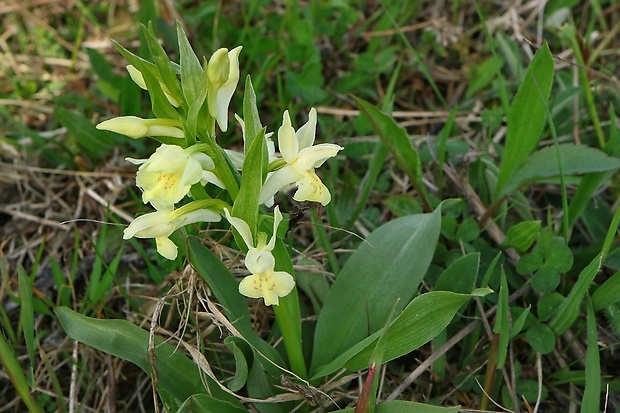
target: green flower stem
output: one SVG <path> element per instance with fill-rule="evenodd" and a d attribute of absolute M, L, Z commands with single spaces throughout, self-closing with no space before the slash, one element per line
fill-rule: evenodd
<path fill-rule="evenodd" d="M 304 379 L 307 379 L 307 370 L 302 350 L 300 315 L 298 297 L 296 287 L 286 297 L 280 298 L 280 304 L 273 307 L 277 322 L 282 334 L 283 340 L 288 357 L 291 369 L 295 374 Z"/>
<path fill-rule="evenodd" d="M 284 344 L 288 357 L 291 370 L 298 376 L 303 379 L 307 379 L 307 370 L 302 348 L 301 319 L 298 296 L 296 286 L 287 296 L 279 298 L 279 305 L 274 305 L 273 308 L 278 325 L 282 334 Z M 293 266 L 284 243 L 278 238 L 273 254 L 276 259 L 276 270 L 285 271 L 294 276 Z"/>

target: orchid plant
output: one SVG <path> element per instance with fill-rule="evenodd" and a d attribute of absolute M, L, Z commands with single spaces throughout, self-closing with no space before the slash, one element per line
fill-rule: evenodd
<path fill-rule="evenodd" d="M 317 171 L 328 159 L 336 157 L 344 147 L 331 143 L 315 144 L 318 112 L 312 107 L 307 122 L 296 130 L 287 110 L 277 131 L 277 149 L 261 123 L 250 78 L 244 83 L 243 118 L 235 114 L 242 132 L 243 152 L 220 147 L 216 135 L 229 129 L 229 106 L 240 79 L 240 46 L 230 50 L 221 48 L 202 63 L 193 51 L 182 28 L 178 24 L 180 63 L 171 62 L 150 28 L 143 30 L 151 53 L 150 60 L 138 56 L 116 43 L 118 50 L 131 63 L 126 67 L 130 78 L 150 95 L 154 119 L 121 116 L 98 123 L 97 128 L 121 134 L 133 139 L 152 138 L 161 144 L 148 159 L 125 158 L 137 167 L 136 184 L 142 191 L 142 202 L 154 210 L 139 216 L 124 230 L 124 238 L 153 238 L 158 253 L 167 260 L 187 259 L 223 308 L 222 321 L 231 335 L 225 341 L 233 351 L 238 368 L 235 382 L 227 387 L 213 373 L 198 349 L 190 350 L 192 363 L 175 352 L 175 347 L 167 343 L 152 347 L 154 356 L 145 365 L 146 355 L 127 351 L 137 346 L 146 352 L 145 332 L 128 323 L 110 326 L 60 307 L 56 313 L 71 337 L 134 362 L 156 377 L 159 396 L 169 411 L 182 411 L 193 402 L 205 407 L 188 411 L 246 412 L 243 402 L 252 404 L 260 412 L 282 412 L 292 410 L 291 400 L 301 400 L 303 412 L 314 402 L 329 403 L 330 397 L 320 387 L 328 378 L 344 368 L 356 371 L 371 365 L 374 385 L 379 376 L 374 374 L 376 366 L 417 348 L 441 332 L 467 300 L 486 291 L 469 294 L 438 292 L 417 295 L 418 287 L 430 263 L 440 230 L 441 204 L 434 212 L 402 218 L 376 229 L 342 267 L 318 315 L 311 352 L 304 349 L 297 277 L 290 253 L 296 250 L 284 239 L 286 219 L 278 203 L 291 186 L 297 187 L 292 200 L 328 205 L 333 197 Z M 239 282 L 217 256 L 196 238 L 187 236 L 183 228 L 191 224 L 220 222 L 229 224 L 248 273 Z M 247 299 L 258 299 L 272 308 L 285 351 L 257 336 L 250 322 Z M 275 378 L 284 375 L 296 380 L 297 392 L 292 398 L 274 384 Z M 374 395 L 365 390 L 358 406 L 363 412 L 374 406 Z M 233 392 L 245 387 L 247 397 Z M 426 411 L 448 411 L 430 406 Z"/>

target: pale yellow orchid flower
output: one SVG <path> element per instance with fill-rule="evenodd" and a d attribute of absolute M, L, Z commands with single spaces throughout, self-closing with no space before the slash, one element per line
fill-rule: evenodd
<path fill-rule="evenodd" d="M 116 117 L 102 122 L 95 126 L 98 129 L 111 131 L 122 134 L 134 139 L 157 136 L 179 138 L 184 138 L 184 133 L 181 128 L 181 122 L 173 119 L 144 119 L 133 116 L 125 116 L 123 117 Z"/>
<path fill-rule="evenodd" d="M 295 283 L 293 278 L 289 273 L 281 271 L 274 271 L 275 263 L 275 258 L 272 253 L 275 246 L 278 226 L 282 220 L 282 216 L 277 205 L 274 211 L 274 227 L 272 237 L 267 243 L 267 235 L 261 231 L 258 235 L 258 241 L 255 246 L 249 225 L 240 218 L 232 217 L 228 209 L 224 209 L 225 216 L 234 228 L 238 231 L 248 248 L 245 260 L 245 266 L 252 273 L 243 279 L 239 285 L 239 293 L 251 298 L 263 298 L 266 305 L 279 305 L 279 298 L 288 295 L 292 290 Z"/>
<path fill-rule="evenodd" d="M 175 203 L 179 202 L 189 191 L 191 186 L 199 181 L 204 183 L 211 182 L 219 186 L 223 187 L 216 175 L 212 172 L 215 166 L 211 158 L 202 152 L 203 144 L 197 144 L 185 149 L 175 145 L 162 144 L 149 159 L 142 159 L 126 158 L 126 160 L 140 166 L 136 176 L 136 183 L 143 191 L 142 199 L 144 203 L 150 203 L 156 210 L 172 210 Z"/>
<path fill-rule="evenodd" d="M 174 210 L 159 210 L 139 216 L 124 230 L 123 239 L 138 238 L 155 238 L 158 253 L 169 260 L 173 260 L 177 257 L 178 251 L 178 247 L 168 238 L 172 233 L 183 226 L 198 222 L 217 222 L 221 220 L 220 214 L 211 210 L 204 208 L 204 201 L 195 201 L 189 203 L 178 209 Z"/>
<path fill-rule="evenodd" d="M 326 143 L 313 145 L 315 138 L 317 119 L 316 109 L 312 108 L 309 114 L 309 121 L 296 131 L 292 127 L 288 111 L 284 112 L 282 125 L 278 131 L 278 141 L 279 149 L 286 164 L 273 172 L 265 181 L 259 199 L 259 203 L 265 203 L 279 191 L 294 183 L 299 187 L 293 197 L 297 201 L 310 201 L 319 202 L 323 205 L 327 205 L 331 201 L 331 196 L 327 188 L 315 173 L 315 168 L 319 167 L 328 159 L 335 156 L 343 148 L 339 145 Z"/>
<path fill-rule="evenodd" d="M 144 90 L 148 90 L 142 73 L 136 68 L 132 65 L 127 65 L 126 68 L 131 78 L 140 88 Z M 179 107 L 180 103 L 172 96 L 168 88 L 163 83 L 159 82 L 163 92 L 170 104 L 171 104 L 175 107 Z"/>
<path fill-rule="evenodd" d="M 217 122 L 222 131 L 226 132 L 228 125 L 228 107 L 239 80 L 239 61 L 238 56 L 243 46 L 240 46 L 229 51 L 224 48 L 218 49 L 211 57 L 207 65 L 207 77 L 208 83 L 207 100 L 209 113 Z"/>

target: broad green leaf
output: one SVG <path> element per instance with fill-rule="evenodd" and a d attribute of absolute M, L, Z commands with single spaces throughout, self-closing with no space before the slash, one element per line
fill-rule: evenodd
<path fill-rule="evenodd" d="M 338 356 L 370 334 L 383 327 L 395 301 L 400 298 L 397 314 L 411 299 L 417 292 L 418 286 L 424 276 L 431 261 L 439 235 L 440 219 L 440 207 L 434 213 L 409 216 L 386 223 L 371 233 L 344 265 L 330 290 L 318 320 L 315 336 L 312 370 L 315 370 Z"/>
<path fill-rule="evenodd" d="M 403 311 L 390 327 L 387 336 L 387 344 L 383 355 L 384 363 L 406 354 L 418 348 L 432 339 L 448 325 L 456 314 L 458 309 L 472 297 L 468 294 L 459 294 L 441 291 L 435 291 L 417 296 Z M 368 364 L 368 361 L 375 347 L 371 344 L 344 364 L 349 370 L 357 370 Z M 414 336 L 410 333 L 415 331 Z"/>
<path fill-rule="evenodd" d="M 500 168 L 496 189 L 496 194 L 505 194 L 510 192 L 504 189 L 515 172 L 519 171 L 519 166 L 536 147 L 540 139 L 543 128 L 545 124 L 546 112 L 545 108 L 551 89 L 554 73 L 554 61 L 546 42 L 538 51 L 531 62 L 517 93 L 511 104 L 507 117 L 507 131 L 506 142 Z"/>
<path fill-rule="evenodd" d="M 558 155 L 561 160 L 561 167 L 564 175 L 572 175 L 615 170 L 620 168 L 620 159 L 611 157 L 600 150 L 586 146 L 570 144 L 563 144 L 556 147 L 552 146 L 541 149 L 522 162 L 507 180 L 503 189 L 499 192 L 499 196 L 511 193 L 519 187 L 525 184 L 546 178 L 560 176 L 560 166 L 558 162 Z"/>
<path fill-rule="evenodd" d="M 55 311 L 64 330 L 72 339 L 135 364 L 150 375 L 151 370 L 151 363 L 148 353 L 149 332 L 125 320 L 119 320 L 97 319 L 84 316 L 65 307 L 58 307 Z M 158 386 L 180 403 L 195 394 L 211 392 L 214 397 L 238 403 L 236 399 L 221 390 L 219 386 L 209 379 L 209 390 L 204 387 L 197 365 L 174 346 L 156 337 L 155 346 L 156 365 L 158 374 Z"/>
<path fill-rule="evenodd" d="M 396 400 L 378 404 L 375 409 L 375 413 L 458 413 L 460 410 L 460 406 L 450 407 L 442 407 L 426 404 L 415 402 Z M 350 413 L 354 412 L 354 407 L 350 407 L 339 411 L 343 413 Z"/>
<path fill-rule="evenodd" d="M 541 221 L 523 221 L 509 228 L 506 235 L 506 239 L 504 242 L 503 247 L 508 248 L 514 248 L 520 251 L 524 251 L 530 248 L 538 236 L 541 228 Z"/>
<path fill-rule="evenodd" d="M 470 299 L 473 295 L 439 291 L 435 291 L 420 295 L 413 300 L 409 304 L 396 319 L 389 328 L 387 335 L 387 343 L 384 354 L 384 361 L 386 362 L 415 350 L 435 337 L 448 325 L 460 307 Z M 360 370 L 367 366 L 382 330 L 379 330 L 346 350 L 346 351 L 326 364 L 315 369 L 312 375 L 312 379 L 322 377 L 344 367 L 351 370 Z M 415 330 L 415 334 L 410 333 Z"/>
<path fill-rule="evenodd" d="M 601 370 L 598 339 L 597 324 L 594 309 L 591 300 L 587 299 L 587 325 L 586 329 L 587 333 L 587 347 L 585 361 L 585 388 L 580 411 L 584 413 L 600 411 L 601 381 Z"/>
<path fill-rule="evenodd" d="M 364 100 L 353 96 L 354 99 L 361 112 L 365 115 L 372 124 L 374 129 L 379 135 L 382 141 L 389 149 L 398 164 L 403 170 L 424 201 L 425 199 L 425 190 L 421 180 L 422 176 L 421 168 L 421 164 L 418 153 L 413 146 L 405 129 L 396 124 L 393 118 L 387 115 L 374 106 Z"/>

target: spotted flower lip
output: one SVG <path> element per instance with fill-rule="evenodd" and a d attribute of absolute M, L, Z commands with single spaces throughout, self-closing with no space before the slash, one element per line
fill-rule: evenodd
<path fill-rule="evenodd" d="M 143 74 L 136 68 L 132 65 L 127 65 L 126 68 L 129 74 L 132 79 L 140 88 L 144 90 L 148 90 L 144 78 Z M 168 89 L 164 84 L 160 82 L 160 85 L 169 103 L 175 107 L 179 107 L 180 103 L 173 97 Z"/>
<path fill-rule="evenodd" d="M 152 119 L 144 119 L 134 116 L 124 116 L 122 117 L 116 117 L 102 122 L 95 126 L 98 129 L 111 131 L 122 134 L 134 139 L 139 139 L 145 137 L 153 137 L 158 136 L 178 138 L 184 138 L 184 132 L 180 128 L 181 122 L 171 119 L 162 119 L 158 118 Z"/>
<path fill-rule="evenodd" d="M 217 122 L 220 128 L 223 132 L 227 132 L 228 122 L 228 107 L 238 83 L 239 79 L 239 55 L 243 46 L 239 46 L 229 51 L 224 48 L 218 49 L 211 57 L 207 65 L 207 75 L 208 83 L 207 100 L 209 113 Z"/>
<path fill-rule="evenodd" d="M 279 305 L 279 298 L 288 295 L 292 290 L 295 283 L 291 274 L 281 271 L 274 271 L 275 263 L 275 258 L 272 253 L 275 246 L 278 227 L 283 218 L 278 206 L 274 209 L 274 227 L 272 237 L 267 242 L 267 235 L 262 232 L 258 234 L 258 240 L 255 244 L 248 224 L 240 218 L 232 217 L 228 209 L 224 209 L 225 216 L 234 228 L 238 231 L 248 248 L 245 261 L 245 266 L 252 274 L 243 279 L 239 285 L 239 293 L 251 298 L 263 298 L 266 305 Z"/>
<path fill-rule="evenodd" d="M 156 241 L 157 250 L 160 255 L 170 260 L 176 259 L 178 252 L 178 247 L 168 238 L 172 233 L 183 226 L 198 222 L 217 222 L 221 220 L 220 214 L 204 207 L 204 201 L 195 201 L 175 210 L 159 210 L 139 216 L 124 230 L 123 239 L 138 238 L 154 238 Z"/>
<path fill-rule="evenodd" d="M 321 166 L 327 159 L 336 156 L 338 152 L 344 148 L 338 145 L 326 143 L 314 145 L 316 131 L 317 117 L 316 110 L 312 108 L 309 114 L 309 121 L 296 131 L 292 127 L 288 110 L 283 113 L 283 123 L 278 132 L 278 141 L 279 149 L 285 162 L 284 166 L 274 171 L 266 180 L 261 191 L 259 202 L 264 203 L 272 197 L 279 191 L 294 183 L 299 187 L 293 197 L 296 201 L 314 201 L 326 205 L 330 202 L 331 196 L 327 188 L 316 174 L 315 169 Z"/>
<path fill-rule="evenodd" d="M 175 203 L 179 202 L 189 191 L 192 185 L 200 181 L 206 181 L 221 185 L 218 178 L 213 172 L 215 165 L 209 156 L 200 151 L 204 147 L 199 144 L 184 149 L 179 146 L 162 144 L 149 159 L 142 159 L 126 158 L 126 160 L 140 166 L 136 175 L 136 184 L 143 190 L 142 199 L 144 203 L 150 203 L 156 210 L 172 210 Z"/>

